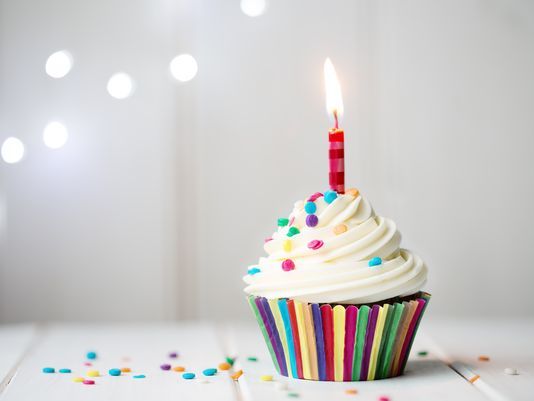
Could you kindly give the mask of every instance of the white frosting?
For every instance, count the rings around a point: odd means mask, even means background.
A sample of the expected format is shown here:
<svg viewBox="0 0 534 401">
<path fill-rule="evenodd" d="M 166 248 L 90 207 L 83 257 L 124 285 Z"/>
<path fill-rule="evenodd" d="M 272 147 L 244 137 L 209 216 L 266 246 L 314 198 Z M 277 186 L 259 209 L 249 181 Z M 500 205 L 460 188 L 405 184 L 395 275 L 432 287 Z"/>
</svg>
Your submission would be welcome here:
<svg viewBox="0 0 534 401">
<path fill-rule="evenodd" d="M 261 269 L 259 273 L 245 275 L 244 280 L 247 285 L 245 293 L 268 298 L 291 298 L 306 302 L 355 304 L 375 302 L 398 296 L 404 296 L 416 293 L 426 282 L 427 268 L 420 258 L 407 250 L 400 248 L 401 237 L 394 222 L 386 218 L 375 215 L 369 202 L 359 195 L 342 194 L 329 205 L 322 196 L 315 200 L 318 223 L 314 228 L 306 226 L 306 212 L 304 208 L 305 201 L 297 201 L 289 219 L 295 218 L 291 226 L 299 229 L 300 233 L 291 237 L 287 236 L 289 225 L 278 229 L 264 247 L 269 256 L 260 258 L 259 263 L 249 267 Z M 291 259 L 296 267 L 290 271 L 284 271 L 281 266 L 285 259 Z M 308 243 L 313 240 L 321 240 L 324 244 L 317 250 L 308 248 Z M 348 230 L 340 234 L 334 233 L 334 227 L 344 223 Z M 383 264 L 369 267 L 369 260 L 375 257 L 380 257 Z M 291 243 L 291 250 L 285 252 L 283 244 L 288 239 Z"/>
</svg>

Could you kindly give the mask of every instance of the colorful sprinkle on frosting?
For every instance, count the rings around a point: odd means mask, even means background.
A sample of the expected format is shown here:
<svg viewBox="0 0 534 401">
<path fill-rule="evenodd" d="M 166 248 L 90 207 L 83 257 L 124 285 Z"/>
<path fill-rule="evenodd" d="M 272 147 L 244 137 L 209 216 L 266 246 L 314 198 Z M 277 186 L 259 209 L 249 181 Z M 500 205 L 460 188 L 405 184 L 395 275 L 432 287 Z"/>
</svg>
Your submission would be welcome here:
<svg viewBox="0 0 534 401">
<path fill-rule="evenodd" d="M 339 235 L 347 231 L 347 226 L 344 224 L 340 224 L 336 226 L 335 226 L 333 230 L 336 235 Z"/>
<path fill-rule="evenodd" d="M 288 225 L 289 221 L 289 219 L 287 218 L 278 218 L 278 219 L 277 223 L 279 227 L 283 227 Z"/>
<path fill-rule="evenodd" d="M 290 227 L 287 233 L 287 236 L 290 237 L 294 236 L 295 235 L 300 233 L 300 230 L 296 227 Z"/>
<path fill-rule="evenodd" d="M 248 270 L 248 274 L 250 275 L 254 275 L 261 272 L 261 269 L 257 268 L 258 267 L 253 267 Z"/>
<path fill-rule="evenodd" d="M 324 198 L 325 202 L 329 204 L 333 202 L 337 197 L 338 196 L 336 192 L 334 191 L 329 191 L 331 190 L 324 192 Z"/>
<path fill-rule="evenodd" d="M 309 227 L 313 227 L 317 226 L 318 222 L 318 217 L 314 214 L 309 214 L 306 218 L 306 225 Z"/>
<path fill-rule="evenodd" d="M 315 193 L 308 198 L 307 201 L 312 202 L 313 202 L 318 199 L 318 198 L 323 196 L 323 194 L 319 192 L 317 192 Z"/>
<path fill-rule="evenodd" d="M 292 248 L 292 244 L 291 240 L 287 239 L 283 241 L 282 246 L 284 251 L 286 252 L 290 252 Z"/>
<path fill-rule="evenodd" d="M 345 193 L 354 197 L 357 197 L 359 194 L 359 190 L 354 188 L 350 188 L 345 191 Z"/>
<path fill-rule="evenodd" d="M 316 212 L 317 208 L 316 204 L 314 202 L 308 201 L 305 205 L 305 207 L 304 208 L 307 214 L 313 214 Z"/>
<path fill-rule="evenodd" d="M 295 266 L 294 262 L 290 259 L 287 259 L 282 262 L 282 269 L 285 271 L 289 271 L 294 270 Z"/>
<path fill-rule="evenodd" d="M 316 250 L 320 248 L 324 245 L 324 242 L 321 240 L 313 240 L 309 242 L 307 246 L 308 246 L 309 249 Z"/>
<path fill-rule="evenodd" d="M 373 258 L 369 260 L 368 265 L 370 267 L 377 266 L 382 264 L 382 259 L 379 257 L 373 257 Z"/>
</svg>

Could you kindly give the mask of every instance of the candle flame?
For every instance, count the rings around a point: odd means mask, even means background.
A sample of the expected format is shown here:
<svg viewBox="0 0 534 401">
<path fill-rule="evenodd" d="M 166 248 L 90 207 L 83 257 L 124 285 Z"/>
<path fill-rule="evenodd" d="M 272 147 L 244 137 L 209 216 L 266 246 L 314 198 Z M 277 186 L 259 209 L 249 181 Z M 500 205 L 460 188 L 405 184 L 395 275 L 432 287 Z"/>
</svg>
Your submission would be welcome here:
<svg viewBox="0 0 534 401">
<path fill-rule="evenodd" d="M 329 57 L 324 62 L 324 73 L 326 93 L 326 104 L 327 112 L 333 115 L 336 120 L 343 114 L 343 103 L 340 85 L 337 76 L 335 69 Z"/>
</svg>

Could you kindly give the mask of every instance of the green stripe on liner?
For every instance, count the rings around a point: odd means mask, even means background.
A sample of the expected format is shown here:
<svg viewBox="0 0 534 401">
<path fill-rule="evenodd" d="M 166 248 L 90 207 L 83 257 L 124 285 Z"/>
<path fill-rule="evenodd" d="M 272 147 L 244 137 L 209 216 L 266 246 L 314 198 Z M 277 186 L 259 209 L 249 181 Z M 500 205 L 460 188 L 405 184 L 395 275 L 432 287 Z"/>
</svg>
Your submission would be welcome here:
<svg viewBox="0 0 534 401">
<path fill-rule="evenodd" d="M 380 379 L 381 369 L 384 357 L 385 351 L 384 351 L 386 346 L 390 328 L 391 324 L 393 320 L 394 310 L 394 305 L 387 304 L 387 310 L 386 320 L 384 324 L 383 329 L 381 341 L 377 357 L 375 375 L 375 379 Z M 385 308 L 386 304 L 382 307 Z"/>
<path fill-rule="evenodd" d="M 363 350 L 365 342 L 365 337 L 367 326 L 368 321 L 368 317 L 370 309 L 368 306 L 364 305 L 365 306 L 361 306 L 358 312 L 358 316 L 356 332 L 356 339 L 354 347 L 354 353 L 353 368 L 352 381 L 360 381 L 360 373 L 363 354 Z"/>
<path fill-rule="evenodd" d="M 384 378 L 388 377 L 388 375 L 392 361 L 393 352 L 399 326 L 405 307 L 404 304 L 396 303 L 394 305 L 394 310 L 392 318 L 390 330 L 388 330 L 388 338 L 386 344 L 385 344 L 383 361 L 381 364 L 379 378 Z"/>
<path fill-rule="evenodd" d="M 278 373 L 280 374 L 280 368 L 273 348 L 267 331 L 263 320 L 255 302 L 255 297 L 251 295 L 248 299 L 249 304 L 257 320 L 267 346 L 275 367 Z"/>
</svg>

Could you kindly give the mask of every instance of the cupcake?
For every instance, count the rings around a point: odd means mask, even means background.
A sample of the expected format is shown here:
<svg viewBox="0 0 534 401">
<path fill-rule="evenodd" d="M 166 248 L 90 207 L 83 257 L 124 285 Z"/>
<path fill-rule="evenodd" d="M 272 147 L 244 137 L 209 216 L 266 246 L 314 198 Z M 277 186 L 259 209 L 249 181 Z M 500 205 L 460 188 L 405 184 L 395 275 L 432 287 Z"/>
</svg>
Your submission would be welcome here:
<svg viewBox="0 0 534 401">
<path fill-rule="evenodd" d="M 257 264 L 250 266 L 244 279 L 248 301 L 258 322 L 276 369 L 280 375 L 301 379 L 328 381 L 364 381 L 394 377 L 402 374 L 420 321 L 430 298 L 430 294 L 420 291 L 427 279 L 427 267 L 417 255 L 400 247 L 401 236 L 393 220 L 375 214 L 371 205 L 356 189 L 350 189 L 341 194 L 331 190 L 324 193 L 317 193 L 297 202 L 288 217 L 278 219 L 278 229 L 264 244 L 267 257 L 262 257 Z"/>
</svg>

